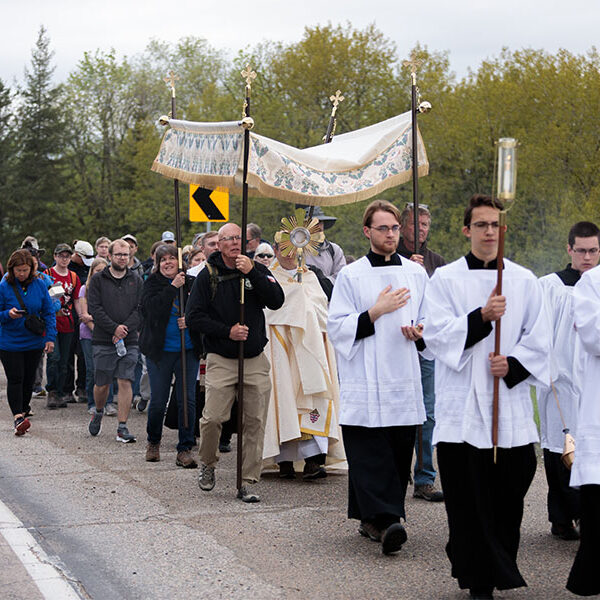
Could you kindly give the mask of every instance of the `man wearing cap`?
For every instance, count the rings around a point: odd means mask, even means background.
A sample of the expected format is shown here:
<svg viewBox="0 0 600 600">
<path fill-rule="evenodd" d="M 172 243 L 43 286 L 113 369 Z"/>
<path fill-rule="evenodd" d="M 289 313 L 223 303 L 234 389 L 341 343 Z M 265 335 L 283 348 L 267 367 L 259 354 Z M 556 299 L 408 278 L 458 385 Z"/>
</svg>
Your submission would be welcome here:
<svg viewBox="0 0 600 600">
<path fill-rule="evenodd" d="M 41 260 L 41 256 L 45 253 L 45 249 L 39 247 L 38 240 L 33 236 L 26 236 L 21 245 L 21 249 L 27 249 L 31 254 L 37 258 L 38 262 L 38 271 L 41 272 L 48 268 Z"/>
<path fill-rule="evenodd" d="M 75 329 L 75 319 L 74 312 L 77 316 L 81 310 L 79 296 L 81 285 L 80 279 L 76 273 L 68 268 L 73 252 L 70 246 L 64 242 L 56 246 L 54 253 L 55 265 L 45 271 L 54 280 L 55 284 L 60 284 L 64 290 L 64 294 L 61 300 L 61 308 L 56 315 L 57 333 L 54 352 L 48 355 L 47 364 L 47 408 L 52 409 L 66 407 L 67 399 L 65 393 L 65 383 L 71 344 Z"/>
<path fill-rule="evenodd" d="M 136 237 L 131 234 L 127 234 L 120 238 L 127 242 L 130 248 L 130 257 L 128 267 L 131 271 L 142 279 L 144 274 L 144 269 L 143 265 L 139 259 L 135 255 L 138 249 L 138 245 Z"/>
<path fill-rule="evenodd" d="M 316 266 L 334 283 L 338 273 L 346 264 L 346 262 L 343 251 L 340 246 L 326 239 L 318 246 L 318 255 L 306 254 L 306 264 Z M 323 231 L 332 227 L 337 219 L 336 217 L 325 215 L 320 207 L 315 207 L 313 213 L 313 217 L 318 219 L 319 223 L 319 231 Z"/>
<path fill-rule="evenodd" d="M 162 243 L 167 244 L 175 244 L 175 237 L 172 231 L 164 231 L 162 234 L 161 239 Z"/>
</svg>

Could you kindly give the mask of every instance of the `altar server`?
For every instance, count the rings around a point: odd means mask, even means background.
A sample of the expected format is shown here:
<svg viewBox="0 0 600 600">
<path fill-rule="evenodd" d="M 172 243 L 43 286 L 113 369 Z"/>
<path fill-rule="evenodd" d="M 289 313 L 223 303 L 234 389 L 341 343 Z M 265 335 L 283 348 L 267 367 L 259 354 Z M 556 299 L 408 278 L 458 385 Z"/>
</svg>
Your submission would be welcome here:
<svg viewBox="0 0 600 600">
<path fill-rule="evenodd" d="M 381 543 L 384 554 L 398 551 L 407 538 L 406 532 L 399 520 L 405 518 L 404 500 L 409 477 L 416 426 L 425 420 L 419 364 L 416 342 L 421 342 L 422 303 L 428 279 L 426 271 L 419 265 L 396 254 L 400 225 L 400 212 L 390 202 L 376 200 L 368 206 L 363 217 L 363 232 L 370 242 L 370 252 L 364 257 L 342 269 L 337 278 L 330 306 L 328 322 L 328 332 L 336 350 L 340 377 L 340 420 L 349 468 L 349 488 L 348 517 L 360 520 L 359 533 Z"/>
<path fill-rule="evenodd" d="M 447 548 L 453 574 L 462 589 L 468 588 L 472 598 L 493 598 L 493 589 L 508 589 L 526 585 L 516 564 L 524 498 L 536 470 L 535 443 L 538 437 L 528 383 L 548 383 L 550 375 L 548 357 L 550 346 L 549 326 L 542 305 L 541 286 L 533 273 L 505 258 L 503 265 L 503 295 L 495 295 L 500 204 L 487 196 L 474 195 L 465 211 L 463 233 L 470 240 L 471 250 L 466 256 L 436 270 L 426 292 L 424 341 L 436 360 L 436 422 L 433 441 L 437 446 L 438 463 L 449 523 L 449 541 Z M 493 376 L 500 377 L 498 444 L 497 460 L 495 464 L 492 447 Z M 502 317 L 501 353 L 494 357 L 494 322 Z"/>
<path fill-rule="evenodd" d="M 575 457 L 570 482 L 572 486 L 580 486 L 581 499 L 580 546 L 567 583 L 567 589 L 576 594 L 586 596 L 600 594 L 600 571 L 598 567 L 598 556 L 600 552 L 600 403 L 599 399 L 600 381 L 600 267 L 595 267 L 582 275 L 574 290 L 573 305 L 577 337 L 577 346 L 576 351 L 580 357 L 576 374 L 580 396 Z"/>
<path fill-rule="evenodd" d="M 578 399 L 574 379 L 574 356 L 576 335 L 572 307 L 573 286 L 578 282 L 582 274 L 596 266 L 599 259 L 600 231 L 594 223 L 582 221 L 573 225 L 568 236 L 567 250 L 572 262 L 564 269 L 541 278 L 545 304 L 552 330 L 552 371 L 554 390 L 548 386 L 537 388 L 537 394 L 541 431 L 541 443 L 544 454 L 544 463 L 548 487 L 547 506 L 552 535 L 565 540 L 578 540 L 579 535 L 574 525 L 580 514 L 579 491 L 569 486 L 570 472 L 560 460 L 564 444 L 564 428 L 568 428 L 571 435 L 576 437 L 576 418 Z"/>
</svg>

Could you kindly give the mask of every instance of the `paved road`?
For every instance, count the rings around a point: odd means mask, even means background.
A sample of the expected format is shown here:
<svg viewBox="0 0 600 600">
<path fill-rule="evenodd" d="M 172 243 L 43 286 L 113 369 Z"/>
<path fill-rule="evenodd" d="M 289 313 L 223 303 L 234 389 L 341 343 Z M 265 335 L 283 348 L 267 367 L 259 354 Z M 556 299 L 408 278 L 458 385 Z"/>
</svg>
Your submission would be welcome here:
<svg viewBox="0 0 600 600">
<path fill-rule="evenodd" d="M 235 452 L 225 456 L 217 470 L 217 486 L 210 494 L 199 491 L 196 471 L 175 467 L 175 433 L 166 429 L 161 463 L 144 462 L 145 414 L 133 413 L 129 429 L 139 437 L 139 443 L 128 445 L 115 442 L 116 420 L 105 416 L 101 436 L 92 439 L 87 432 L 88 417 L 84 405 L 69 405 L 66 409 L 47 411 L 42 400 L 33 400 L 32 432 L 19 439 L 12 434 L 11 420 L 2 383 L 0 387 L 0 498 L 22 521 L 67 579 L 71 580 L 82 598 L 105 600 L 220 598 L 286 599 L 339 598 L 459 599 L 468 597 L 452 580 L 444 550 L 447 533 L 444 506 L 413 499 L 410 493 L 407 503 L 409 540 L 397 556 L 382 556 L 379 545 L 357 535 L 357 523 L 345 519 L 346 474 L 333 474 L 320 482 L 282 481 L 268 474 L 260 484 L 263 502 L 248 506 L 235 499 Z M 575 598 L 563 588 L 578 544 L 551 538 L 545 512 L 545 480 L 540 467 L 527 498 L 519 564 L 530 588 L 497 593 L 497 599 L 550 599 Z M 39 593 L 0 534 L 0 598 L 39 599 Z"/>
</svg>

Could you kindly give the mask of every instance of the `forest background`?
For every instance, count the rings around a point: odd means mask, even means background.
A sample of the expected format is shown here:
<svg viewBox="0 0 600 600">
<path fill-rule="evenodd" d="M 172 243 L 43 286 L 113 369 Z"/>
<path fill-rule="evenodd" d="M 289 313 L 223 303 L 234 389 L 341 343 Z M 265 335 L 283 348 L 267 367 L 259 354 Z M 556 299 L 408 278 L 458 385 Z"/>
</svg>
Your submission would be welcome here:
<svg viewBox="0 0 600 600">
<path fill-rule="evenodd" d="M 327 128 L 331 104 L 328 97 L 339 88 L 345 98 L 338 111 L 336 134 L 365 127 L 410 109 L 410 74 L 394 44 L 373 25 L 359 31 L 348 24 L 307 27 L 299 43 L 266 42 L 242 51 L 232 60 L 199 37 L 187 37 L 174 44 L 153 40 L 140 55 L 119 58 L 115 51 L 101 49 L 85 54 L 64 82 L 54 83 L 52 42 L 42 26 L 21 88 L 0 81 L 0 260 L 5 261 L 26 235 L 36 235 L 41 245 L 51 250 L 59 242 L 85 239 L 93 243 L 102 234 L 113 239 L 130 232 L 137 236 L 142 260 L 164 229 L 174 229 L 172 182 L 150 171 L 164 132 L 157 118 L 170 110 L 170 93 L 163 79 L 170 70 L 177 72 L 177 117 L 201 122 L 239 119 L 244 95 L 241 70 L 249 62 L 258 75 L 253 86 L 252 109 L 256 132 L 300 148 L 320 144 Z M 494 142 L 502 136 L 519 139 L 517 200 L 508 217 L 507 256 L 541 274 L 563 268 L 568 258 L 564 250 L 569 227 L 578 220 L 600 221 L 600 56 L 595 48 L 580 56 L 563 49 L 554 54 L 535 49 L 503 50 L 501 55 L 472 68 L 459 81 L 451 71 L 448 54 L 417 45 L 413 52 L 423 63 L 417 75 L 422 98 L 432 103 L 434 110 L 418 119 L 430 163 L 430 175 L 419 180 L 420 202 L 429 205 L 433 219 L 429 246 L 451 261 L 467 251 L 467 242 L 460 232 L 465 204 L 473 192 L 491 193 L 494 164 Z M 361 256 L 368 248 L 359 226 L 366 202 L 325 209 L 339 219 L 327 237 L 341 245 L 346 253 Z M 292 213 L 290 203 L 251 197 L 248 219 L 262 226 L 265 238 L 271 239 L 282 217 Z M 413 199 L 411 182 L 378 195 L 402 208 Z M 183 219 L 184 244 L 206 226 Z M 232 195 L 230 219 L 240 222 L 240 198 Z M 182 214 L 187 214 L 187 186 L 182 185 Z"/>
</svg>

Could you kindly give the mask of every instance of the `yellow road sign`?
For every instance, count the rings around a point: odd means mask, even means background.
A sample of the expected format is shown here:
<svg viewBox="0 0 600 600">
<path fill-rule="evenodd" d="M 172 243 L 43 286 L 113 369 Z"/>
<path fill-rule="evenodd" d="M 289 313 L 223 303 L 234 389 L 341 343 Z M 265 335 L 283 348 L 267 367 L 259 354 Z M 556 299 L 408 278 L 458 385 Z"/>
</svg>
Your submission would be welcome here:
<svg viewBox="0 0 600 600">
<path fill-rule="evenodd" d="M 196 185 L 189 185 L 189 220 L 192 222 L 226 222 L 229 218 L 229 190 L 224 187 L 218 187 L 214 190 L 209 190 Z"/>
</svg>

